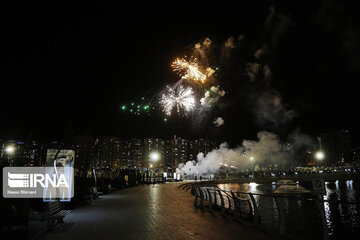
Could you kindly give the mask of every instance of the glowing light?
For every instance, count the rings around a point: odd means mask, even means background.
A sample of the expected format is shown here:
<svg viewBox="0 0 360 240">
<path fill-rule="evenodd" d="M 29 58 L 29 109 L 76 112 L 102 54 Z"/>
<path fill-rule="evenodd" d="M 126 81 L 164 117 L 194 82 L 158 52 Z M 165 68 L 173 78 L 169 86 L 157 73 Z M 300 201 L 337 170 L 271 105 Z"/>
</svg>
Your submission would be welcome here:
<svg viewBox="0 0 360 240">
<path fill-rule="evenodd" d="M 121 108 L 122 110 L 126 110 L 126 106 L 124 104 Z"/>
<path fill-rule="evenodd" d="M 315 153 L 315 158 L 318 160 L 323 160 L 325 157 L 324 153 L 321 151 L 319 151 Z"/>
<path fill-rule="evenodd" d="M 210 77 L 214 72 L 215 74 L 215 70 L 209 67 L 206 68 L 207 76 Z"/>
<path fill-rule="evenodd" d="M 157 152 L 151 152 L 149 156 L 151 161 L 155 161 L 154 162 L 159 160 L 160 158 L 160 154 Z"/>
<path fill-rule="evenodd" d="M 170 116 L 174 108 L 175 108 L 177 113 L 179 114 L 183 113 L 185 114 L 193 109 L 195 105 L 195 97 L 193 96 L 193 92 L 192 88 L 188 87 L 189 88 L 185 88 L 181 85 L 174 89 L 169 87 L 167 87 L 167 93 L 162 95 L 162 97 L 160 103 L 166 115 Z"/>
<path fill-rule="evenodd" d="M 14 152 L 15 150 L 16 149 L 12 146 L 7 146 L 5 150 L 8 154 L 10 154 Z"/>
<path fill-rule="evenodd" d="M 254 157 L 250 156 L 252 157 L 248 158 L 252 161 L 254 160 Z"/>
<path fill-rule="evenodd" d="M 181 58 L 182 59 L 177 58 L 172 64 L 173 70 L 179 73 L 182 79 L 198 81 L 200 81 L 203 83 L 207 80 L 207 76 L 199 70 L 199 67 L 196 59 L 195 59 L 191 61 L 186 61 L 185 59 Z M 207 71 L 211 74 L 209 76 L 213 73 L 210 69 Z"/>
<path fill-rule="evenodd" d="M 258 184 L 254 182 L 250 182 L 249 184 L 250 190 L 249 188 L 250 192 L 251 192 L 255 190 L 257 189 L 255 188 L 259 185 Z"/>
</svg>

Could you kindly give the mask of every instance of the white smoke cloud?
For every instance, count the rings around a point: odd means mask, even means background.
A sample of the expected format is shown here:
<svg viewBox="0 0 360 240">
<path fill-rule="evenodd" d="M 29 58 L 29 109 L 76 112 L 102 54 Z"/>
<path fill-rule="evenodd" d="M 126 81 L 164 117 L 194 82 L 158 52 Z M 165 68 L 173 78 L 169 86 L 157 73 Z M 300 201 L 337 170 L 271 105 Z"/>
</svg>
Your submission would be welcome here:
<svg viewBox="0 0 360 240">
<path fill-rule="evenodd" d="M 212 86 L 210 89 L 211 90 L 206 91 L 203 98 L 200 99 L 200 101 L 201 105 L 207 107 L 211 107 L 211 105 L 215 104 L 219 99 L 225 95 L 225 91 L 221 90 L 217 87 L 216 86 Z"/>
<path fill-rule="evenodd" d="M 279 17 L 279 19 L 276 25 L 276 27 L 273 33 L 272 39 L 274 46 L 278 41 L 278 40 L 283 33 L 289 28 L 292 22 L 290 17 L 280 14 Z"/>
<path fill-rule="evenodd" d="M 194 46 L 195 49 L 200 49 L 201 48 L 201 44 L 200 43 L 196 43 Z"/>
<path fill-rule="evenodd" d="M 275 14 L 275 8 L 272 4 L 270 7 L 269 5 L 269 13 L 266 19 L 264 24 L 266 29 L 269 29 L 274 18 Z"/>
<path fill-rule="evenodd" d="M 199 63 L 201 63 L 202 66 L 209 66 L 209 60 L 211 59 L 212 53 L 212 42 L 210 38 L 206 38 L 201 42 L 195 43 L 195 44 L 192 51 L 192 57 L 196 58 Z M 213 75 L 211 71 L 210 74 L 209 76 Z"/>
<path fill-rule="evenodd" d="M 280 94 L 274 91 L 263 92 L 261 95 L 256 95 L 256 105 L 254 111 L 258 123 L 263 124 L 272 123 L 270 124 L 280 125 L 288 122 L 294 118 L 298 114 L 293 110 L 288 110 L 284 104 L 282 103 L 282 99 Z"/>
<path fill-rule="evenodd" d="M 205 38 L 204 42 L 203 40 L 203 45 L 206 46 L 210 46 L 212 42 L 210 38 Z"/>
<path fill-rule="evenodd" d="M 206 156 L 202 153 L 199 153 L 197 157 L 197 161 L 189 161 L 184 164 L 180 164 L 177 170 L 184 175 L 200 175 L 212 174 L 218 172 L 222 166 L 237 169 L 246 169 L 252 167 L 255 163 L 261 165 L 275 164 L 282 165 L 291 163 L 296 157 L 298 150 L 302 148 L 312 148 L 314 143 L 313 139 L 306 135 L 298 132 L 289 135 L 288 142 L 282 142 L 278 136 L 272 132 L 262 131 L 257 134 L 258 139 L 257 141 L 249 140 L 244 140 L 241 146 L 231 149 L 227 143 L 223 143 L 216 149 L 210 152 Z"/>
<path fill-rule="evenodd" d="M 224 44 L 226 48 L 231 48 L 229 49 L 235 48 L 235 39 L 232 37 L 231 37 L 227 39 Z"/>
<path fill-rule="evenodd" d="M 265 65 L 263 68 L 263 72 L 265 79 L 271 79 L 272 76 L 272 72 L 268 65 Z"/>
<path fill-rule="evenodd" d="M 255 51 L 254 56 L 256 59 L 259 59 L 263 53 L 265 51 L 263 49 L 259 49 Z"/>
<path fill-rule="evenodd" d="M 311 138 L 311 137 L 307 135 L 302 133 L 297 129 L 288 136 L 289 141 L 292 143 L 295 149 L 299 149 L 303 147 L 304 146 L 314 146 L 315 142 L 314 143 L 314 138 Z"/>
<path fill-rule="evenodd" d="M 265 31 L 271 34 L 272 39 L 272 43 L 273 45 L 277 44 L 278 41 L 281 35 L 291 26 L 292 22 L 291 18 L 282 14 L 278 13 L 277 9 L 272 5 L 269 8 L 269 12 L 267 17 L 264 23 Z"/>
<path fill-rule="evenodd" d="M 266 54 L 268 51 L 267 46 L 265 43 L 263 47 L 259 49 L 254 52 L 254 56 L 257 60 L 258 59 L 262 56 Z"/>
<path fill-rule="evenodd" d="M 222 63 L 223 62 L 228 61 L 228 60 L 231 55 L 232 50 L 233 50 L 244 37 L 245 36 L 241 34 L 238 38 L 237 40 L 233 37 L 229 37 L 223 44 L 221 50 L 221 54 L 220 54 Z"/>
<path fill-rule="evenodd" d="M 216 118 L 213 122 L 217 127 L 219 127 L 223 125 L 224 123 L 224 119 L 221 117 Z"/>
<path fill-rule="evenodd" d="M 250 80 L 250 81 L 254 81 L 259 71 L 261 66 L 260 65 L 260 64 L 255 62 L 253 63 L 247 63 L 246 66 L 247 75 L 249 76 Z"/>
<path fill-rule="evenodd" d="M 235 162 L 242 156 L 240 149 L 230 149 L 226 143 L 222 143 L 219 148 L 210 152 L 206 156 L 202 153 L 197 154 L 197 161 L 189 161 L 185 164 L 180 164 L 178 169 L 182 174 L 191 175 L 205 175 L 210 173 L 214 173 L 218 172 L 221 166 L 226 162 Z"/>
</svg>

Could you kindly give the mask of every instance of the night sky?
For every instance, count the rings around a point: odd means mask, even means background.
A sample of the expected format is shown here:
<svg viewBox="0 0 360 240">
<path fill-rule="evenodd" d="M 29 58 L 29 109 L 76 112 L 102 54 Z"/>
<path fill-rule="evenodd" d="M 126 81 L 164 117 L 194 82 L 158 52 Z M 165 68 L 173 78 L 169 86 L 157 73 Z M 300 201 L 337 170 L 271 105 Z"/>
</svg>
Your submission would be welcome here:
<svg viewBox="0 0 360 240">
<path fill-rule="evenodd" d="M 125 138 L 136 137 L 170 137 L 175 134 L 184 137 L 207 137 L 236 144 L 241 143 L 244 138 L 255 139 L 257 131 L 266 130 L 285 136 L 296 129 L 311 135 L 342 129 L 350 130 L 354 146 L 360 142 L 357 111 L 358 91 L 356 87 L 360 66 L 360 36 L 358 8 L 345 1 L 236 1 L 237 3 L 222 1 L 193 3 L 184 1 L 171 3 L 147 3 L 135 2 L 129 5 L 119 1 L 66 1 L 18 4 L 2 6 L 1 39 L 1 95 L 0 139 L 61 139 L 70 135 L 89 134 L 95 136 L 111 135 Z M 180 77 L 171 70 L 171 63 L 175 58 L 183 56 L 197 43 L 209 37 L 215 50 L 213 56 L 219 69 L 217 83 L 226 93 L 216 106 L 203 117 L 171 117 L 167 123 L 163 121 L 163 113 L 156 111 L 149 116 L 136 116 L 122 112 L 120 106 L 142 97 L 156 96 L 167 84 L 175 83 Z M 284 122 L 281 115 L 278 122 L 259 121 L 256 117 L 256 102 L 267 92 L 274 92 L 281 97 L 281 102 L 286 109 L 295 113 L 291 120 Z M 247 75 L 246 64 L 254 62 L 271 67 L 272 76 L 269 80 L 259 77 L 252 82 Z M 231 36 L 236 40 L 237 44 L 226 58 L 221 55 L 224 44 Z M 212 122 L 218 116 L 225 120 L 224 126 L 216 127 Z M 255 51 L 265 47 L 266 52 L 259 60 L 254 57 Z M 237 40 L 241 33 L 245 36 L 242 41 Z"/>
</svg>

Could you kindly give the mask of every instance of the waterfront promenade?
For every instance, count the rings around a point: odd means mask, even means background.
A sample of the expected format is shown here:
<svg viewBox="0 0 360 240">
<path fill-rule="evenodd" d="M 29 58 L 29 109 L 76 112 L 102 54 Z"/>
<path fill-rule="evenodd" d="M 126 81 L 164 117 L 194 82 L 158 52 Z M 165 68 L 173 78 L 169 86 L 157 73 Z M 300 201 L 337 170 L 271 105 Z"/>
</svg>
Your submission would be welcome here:
<svg viewBox="0 0 360 240">
<path fill-rule="evenodd" d="M 194 196 L 183 191 L 178 188 L 179 183 L 165 183 L 167 184 L 145 185 L 141 185 L 136 187 L 119 190 L 107 195 L 101 196 L 101 199 L 94 201 L 92 204 L 75 209 L 64 218 L 64 222 L 71 227 L 63 232 L 48 232 L 39 239 L 50 240 L 65 239 L 69 240 L 88 239 L 99 239 L 103 240 L 110 239 L 162 239 L 167 240 L 190 239 L 219 240 L 224 239 L 228 240 L 233 239 L 273 239 L 275 238 L 252 227 L 249 223 L 234 222 L 229 218 L 222 217 L 218 212 L 209 212 L 198 209 L 193 206 Z"/>
</svg>

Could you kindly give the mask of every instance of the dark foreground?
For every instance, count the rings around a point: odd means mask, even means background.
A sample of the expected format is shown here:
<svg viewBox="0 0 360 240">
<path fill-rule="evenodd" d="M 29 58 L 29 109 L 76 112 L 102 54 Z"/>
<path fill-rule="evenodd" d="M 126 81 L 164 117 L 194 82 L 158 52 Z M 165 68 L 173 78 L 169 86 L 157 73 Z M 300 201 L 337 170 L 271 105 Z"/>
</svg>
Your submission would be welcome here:
<svg viewBox="0 0 360 240">
<path fill-rule="evenodd" d="M 171 240 L 182 239 L 260 239 L 272 239 L 274 238 L 255 229 L 248 224 L 235 222 L 221 216 L 216 212 L 212 213 L 198 209 L 193 206 L 194 197 L 191 195 L 178 189 L 178 183 L 166 183 L 168 184 L 147 185 L 143 185 L 114 192 L 108 195 L 105 195 L 91 204 L 74 210 L 64 218 L 64 222 L 70 227 L 62 232 L 48 232 L 40 238 L 52 240 L 61 239 L 73 240 L 86 239 L 161 239 Z"/>
</svg>

